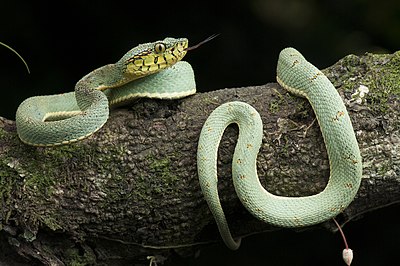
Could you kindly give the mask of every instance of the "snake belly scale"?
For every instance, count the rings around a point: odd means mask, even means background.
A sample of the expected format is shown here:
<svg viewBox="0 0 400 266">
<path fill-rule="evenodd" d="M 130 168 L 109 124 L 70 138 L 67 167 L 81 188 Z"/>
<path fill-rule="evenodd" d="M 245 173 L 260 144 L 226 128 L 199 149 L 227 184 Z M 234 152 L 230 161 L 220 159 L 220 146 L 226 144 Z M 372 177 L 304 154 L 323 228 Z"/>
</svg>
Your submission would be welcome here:
<svg viewBox="0 0 400 266">
<path fill-rule="evenodd" d="M 211 211 L 216 221 L 223 240 L 230 249 L 238 249 L 241 239 L 235 240 L 232 236 L 218 196 L 217 179 L 217 156 L 218 146 L 225 128 L 230 124 L 234 123 L 238 124 L 239 134 L 232 161 L 232 176 L 235 189 L 240 201 L 253 216 L 265 222 L 282 227 L 297 227 L 313 225 L 331 219 L 341 212 L 352 202 L 360 186 L 362 171 L 362 163 L 358 145 L 350 119 L 342 99 L 334 87 L 324 74 L 310 63 L 296 50 L 292 48 L 286 48 L 280 52 L 277 68 L 277 80 L 280 85 L 291 93 L 307 98 L 315 113 L 322 132 L 330 163 L 330 177 L 327 185 L 323 191 L 315 195 L 303 197 L 287 197 L 274 195 L 263 188 L 257 176 L 256 163 L 257 154 L 262 142 L 263 131 L 261 118 L 256 110 L 251 106 L 242 102 L 231 102 L 223 104 L 215 109 L 207 119 L 202 129 L 198 145 L 197 161 L 198 173 L 201 188 Z"/>
<path fill-rule="evenodd" d="M 189 63 L 180 60 L 185 56 L 188 48 L 188 40 L 184 38 L 166 38 L 163 40 L 139 45 L 130 50 L 118 61 L 114 64 L 109 64 L 92 71 L 77 82 L 74 92 L 55 95 L 31 97 L 22 102 L 16 111 L 16 122 L 18 135 L 24 143 L 36 146 L 52 146 L 66 144 L 80 140 L 91 135 L 102 127 L 109 117 L 109 107 L 122 104 L 138 97 L 146 97 L 164 99 L 177 99 L 196 93 L 196 88 L 193 70 Z"/>
</svg>

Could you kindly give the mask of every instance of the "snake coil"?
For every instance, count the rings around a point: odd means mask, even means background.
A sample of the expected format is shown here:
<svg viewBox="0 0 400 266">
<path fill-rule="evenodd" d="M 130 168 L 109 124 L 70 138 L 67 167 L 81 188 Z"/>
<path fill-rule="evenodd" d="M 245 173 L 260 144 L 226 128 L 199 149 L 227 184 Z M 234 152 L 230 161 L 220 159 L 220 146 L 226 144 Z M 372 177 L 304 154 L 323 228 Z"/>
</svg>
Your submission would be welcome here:
<svg viewBox="0 0 400 266">
<path fill-rule="evenodd" d="M 22 102 L 16 111 L 16 122 L 18 135 L 24 143 L 36 146 L 52 146 L 66 144 L 80 140 L 91 135 L 102 127 L 109 117 L 109 107 L 121 104 L 139 97 L 144 97 L 164 99 L 173 99 L 180 98 L 196 93 L 194 74 L 190 64 L 181 60 L 186 54 L 188 47 L 188 40 L 184 38 L 167 38 L 163 40 L 150 43 L 140 44 L 129 51 L 118 61 L 114 64 L 108 64 L 91 72 L 78 81 L 73 92 L 55 95 L 31 97 Z"/>
<path fill-rule="evenodd" d="M 287 197 L 274 195 L 263 188 L 258 178 L 256 168 L 256 157 L 262 141 L 263 130 L 261 118 L 256 110 L 248 104 L 240 102 L 231 102 L 223 104 L 214 110 L 206 121 L 202 129 L 198 145 L 197 161 L 198 173 L 201 189 L 218 226 L 221 235 L 226 245 L 232 249 L 237 249 L 241 241 L 235 241 L 231 234 L 218 196 L 217 179 L 217 152 L 219 143 L 226 127 L 233 122 L 239 125 L 239 135 L 232 162 L 232 176 L 235 189 L 240 200 L 249 212 L 262 221 L 281 227 L 295 227 L 306 226 L 322 222 L 334 217 L 348 206 L 356 195 L 361 182 L 362 166 L 359 148 L 350 119 L 344 104 L 339 94 L 324 74 L 310 63 L 296 50 L 292 48 L 287 48 L 280 52 L 277 68 L 277 81 L 284 88 L 295 95 L 302 96 L 308 99 L 317 117 L 325 143 L 330 163 L 330 177 L 326 188 L 321 192 L 315 195 L 303 197 Z"/>
</svg>

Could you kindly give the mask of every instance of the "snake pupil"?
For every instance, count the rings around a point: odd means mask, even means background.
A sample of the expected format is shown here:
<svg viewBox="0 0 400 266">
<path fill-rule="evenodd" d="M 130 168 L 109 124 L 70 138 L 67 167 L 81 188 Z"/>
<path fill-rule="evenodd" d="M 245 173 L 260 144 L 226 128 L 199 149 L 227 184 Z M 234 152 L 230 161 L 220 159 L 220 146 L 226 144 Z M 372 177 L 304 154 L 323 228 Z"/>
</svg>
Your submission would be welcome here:
<svg viewBox="0 0 400 266">
<path fill-rule="evenodd" d="M 156 43 L 154 47 L 155 52 L 157 53 L 161 53 L 165 52 L 166 48 L 164 43 Z"/>
</svg>

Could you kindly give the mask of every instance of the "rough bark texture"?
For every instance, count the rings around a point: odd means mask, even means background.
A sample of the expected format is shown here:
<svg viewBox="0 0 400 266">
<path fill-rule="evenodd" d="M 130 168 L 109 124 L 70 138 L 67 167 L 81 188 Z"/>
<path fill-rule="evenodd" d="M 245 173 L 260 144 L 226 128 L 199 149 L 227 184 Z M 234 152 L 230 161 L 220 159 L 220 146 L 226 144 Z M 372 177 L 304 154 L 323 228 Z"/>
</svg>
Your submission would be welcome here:
<svg viewBox="0 0 400 266">
<path fill-rule="evenodd" d="M 273 82 L 263 86 L 228 89 L 199 94 L 179 101 L 141 100 L 129 108 L 113 110 L 107 123 L 101 130 L 86 140 L 66 146 L 43 148 L 26 146 L 19 141 L 13 121 L 0 119 L 0 191 L 1 207 L 0 248 L 5 251 L 16 252 L 12 258 L 2 257 L 3 263 L 10 260 L 33 265 L 135 265 L 145 261 L 148 254 L 166 258 L 172 248 L 183 253 L 195 250 L 199 245 L 220 240 L 215 224 L 201 193 L 197 178 L 196 163 L 197 140 L 203 123 L 212 110 L 224 102 L 238 100 L 251 104 L 260 112 L 264 125 L 264 139 L 258 158 L 258 173 L 262 183 L 273 194 L 289 196 L 304 196 L 322 191 L 329 175 L 329 165 L 323 141 L 312 110 L 306 100 L 292 96 Z M 361 188 L 356 198 L 338 219 L 345 223 L 365 212 L 398 202 L 400 198 L 400 138 L 399 134 L 400 52 L 388 55 L 347 56 L 324 72 L 338 89 L 348 108 L 359 143 L 364 167 Z M 219 149 L 219 193 L 233 231 L 236 236 L 275 229 L 269 225 L 259 222 L 244 209 L 235 195 L 230 176 L 230 165 L 237 134 L 237 127 L 229 127 Z M 366 87 L 370 90 L 364 96 L 357 91 Z"/>
</svg>

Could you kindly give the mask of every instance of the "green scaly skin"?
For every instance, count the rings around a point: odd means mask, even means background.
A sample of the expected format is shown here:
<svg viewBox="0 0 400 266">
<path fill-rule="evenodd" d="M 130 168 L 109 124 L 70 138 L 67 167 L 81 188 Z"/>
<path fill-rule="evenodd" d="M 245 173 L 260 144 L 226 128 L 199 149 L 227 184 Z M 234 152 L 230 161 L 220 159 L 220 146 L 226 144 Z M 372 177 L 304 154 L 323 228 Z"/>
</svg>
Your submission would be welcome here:
<svg viewBox="0 0 400 266">
<path fill-rule="evenodd" d="M 109 115 L 109 106 L 119 105 L 139 97 L 146 97 L 164 99 L 175 99 L 184 97 L 196 93 L 196 88 L 193 71 L 189 63 L 180 60 L 186 55 L 188 44 L 188 40 L 184 38 L 177 39 L 171 38 L 165 38 L 164 40 L 150 43 L 140 44 L 126 53 L 118 62 L 101 67 L 91 72 L 78 81 L 73 92 L 56 95 L 31 97 L 22 102 L 18 108 L 16 115 L 17 132 L 21 140 L 27 144 L 37 146 L 52 146 L 66 144 L 86 138 L 101 128 L 107 120 Z"/>
<path fill-rule="evenodd" d="M 322 72 L 308 62 L 299 52 L 292 48 L 286 48 L 280 54 L 277 67 L 277 80 L 280 85 L 295 95 L 306 97 L 310 102 L 318 120 L 325 143 L 330 163 L 330 177 L 326 188 L 321 192 L 315 195 L 303 197 L 286 197 L 273 195 L 264 189 L 259 181 L 256 170 L 256 157 L 262 141 L 263 128 L 261 119 L 257 111 L 248 104 L 240 102 L 231 102 L 223 104 L 214 110 L 205 123 L 202 129 L 198 145 L 197 162 L 199 180 L 205 198 L 216 221 L 223 240 L 230 249 L 237 249 L 240 244 L 240 239 L 235 241 L 231 234 L 218 196 L 217 181 L 217 152 L 219 143 L 226 127 L 233 122 L 239 125 L 239 135 L 232 162 L 232 176 L 236 192 L 243 205 L 257 218 L 267 223 L 283 227 L 299 227 L 312 225 L 331 219 L 344 210 L 353 200 L 360 185 L 362 173 L 362 165 L 360 153 L 352 125 L 343 101 L 334 87 Z"/>
</svg>

